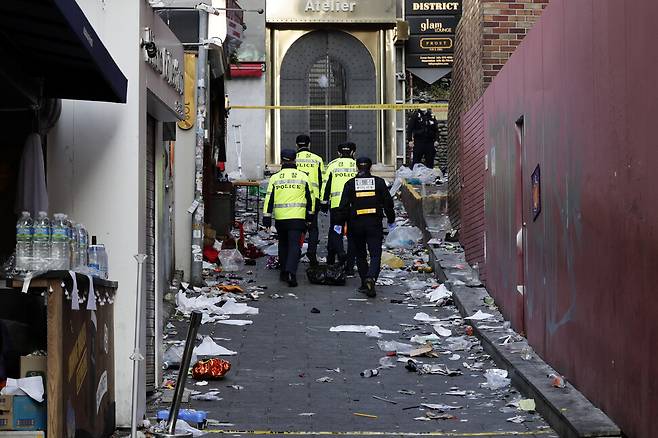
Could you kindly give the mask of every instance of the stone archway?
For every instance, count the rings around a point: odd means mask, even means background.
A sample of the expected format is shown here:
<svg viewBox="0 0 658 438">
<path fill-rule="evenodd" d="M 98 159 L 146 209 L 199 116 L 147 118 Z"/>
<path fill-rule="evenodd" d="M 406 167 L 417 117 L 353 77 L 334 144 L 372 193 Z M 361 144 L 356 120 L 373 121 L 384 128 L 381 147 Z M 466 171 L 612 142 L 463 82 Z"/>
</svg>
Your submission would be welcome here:
<svg viewBox="0 0 658 438">
<path fill-rule="evenodd" d="M 280 93 L 282 105 L 367 104 L 376 102 L 377 81 L 375 67 L 369 51 L 359 40 L 344 32 L 319 30 L 307 34 L 295 42 L 285 55 L 280 70 Z M 281 148 L 294 147 L 296 135 L 303 133 L 310 134 L 312 138 L 312 150 L 328 161 L 336 157 L 336 146 L 345 141 L 354 141 L 358 147 L 357 155 L 369 155 L 375 162 L 377 157 L 377 111 L 281 111 Z"/>
</svg>

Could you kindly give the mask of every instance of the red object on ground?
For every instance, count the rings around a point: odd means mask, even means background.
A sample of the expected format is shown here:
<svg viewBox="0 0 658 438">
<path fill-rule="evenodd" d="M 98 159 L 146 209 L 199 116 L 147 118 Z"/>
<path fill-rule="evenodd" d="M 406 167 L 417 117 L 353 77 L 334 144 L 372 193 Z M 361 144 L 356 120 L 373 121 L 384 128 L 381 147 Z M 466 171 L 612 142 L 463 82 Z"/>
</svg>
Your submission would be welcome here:
<svg viewBox="0 0 658 438">
<path fill-rule="evenodd" d="M 217 263 L 218 259 L 219 252 L 216 250 L 211 246 L 206 246 L 203 251 L 203 255 L 206 260 L 212 263 Z"/>
<path fill-rule="evenodd" d="M 217 358 L 204 361 L 199 361 L 192 367 L 192 376 L 195 380 L 210 379 L 217 379 L 222 378 L 227 374 L 231 367 L 230 362 Z"/>
</svg>

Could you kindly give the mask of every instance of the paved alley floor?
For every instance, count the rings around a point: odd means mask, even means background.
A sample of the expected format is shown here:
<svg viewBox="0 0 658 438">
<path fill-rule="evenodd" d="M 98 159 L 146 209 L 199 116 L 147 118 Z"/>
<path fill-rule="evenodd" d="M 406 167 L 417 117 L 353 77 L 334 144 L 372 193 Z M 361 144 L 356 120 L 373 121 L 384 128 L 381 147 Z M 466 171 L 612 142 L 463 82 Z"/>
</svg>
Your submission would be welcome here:
<svg viewBox="0 0 658 438">
<path fill-rule="evenodd" d="M 310 285 L 304 275 L 305 265 L 300 265 L 300 287 L 292 288 L 278 281 L 278 271 L 266 270 L 263 257 L 251 274 L 242 273 L 245 280 L 253 280 L 250 285 L 267 287 L 257 301 L 249 301 L 248 305 L 259 309 L 259 315 L 233 317 L 253 320 L 253 324 L 242 327 L 208 323 L 200 327 L 200 336 L 210 336 L 221 346 L 237 352 L 237 356 L 223 357 L 232 363 L 232 368 L 223 380 L 211 382 L 206 386 L 196 386 L 194 380 L 188 380 L 187 388 L 204 393 L 219 390 L 220 401 L 191 401 L 182 407 L 208 411 L 207 435 L 256 436 L 408 436 L 418 435 L 468 437 L 525 436 L 556 436 L 539 415 L 519 410 L 515 405 L 522 396 L 511 387 L 494 390 L 479 386 L 485 382 L 484 371 L 496 367 L 483 352 L 475 336 L 466 336 L 467 343 L 460 346 L 459 337 L 464 335 L 465 327 L 455 307 L 450 304 L 436 307 L 423 297 L 426 287 L 410 293 L 411 285 L 418 288 L 418 280 L 433 282 L 432 275 L 414 272 L 384 271 L 384 280 L 394 285 L 378 287 L 378 296 L 372 300 L 356 292 L 357 279 L 353 278 L 343 287 Z M 420 311 L 440 320 L 452 333 L 436 342 L 434 350 L 439 357 L 417 357 L 418 367 L 441 364 L 462 375 L 421 374 L 405 370 L 405 356 L 389 356 L 378 347 L 378 340 L 390 340 L 411 344 L 410 337 L 434 334 L 433 325 L 413 320 Z M 385 334 L 379 339 L 360 333 L 332 333 L 329 328 L 340 325 L 368 325 L 400 333 Z M 177 339 L 184 339 L 188 321 L 173 319 Z M 361 377 L 360 373 L 367 369 L 378 369 L 379 375 L 369 378 Z M 380 359 L 392 363 L 394 368 L 381 367 Z M 507 421 L 515 417 L 521 417 L 522 423 Z M 168 405 L 160 404 L 153 408 L 164 409 Z"/>
</svg>

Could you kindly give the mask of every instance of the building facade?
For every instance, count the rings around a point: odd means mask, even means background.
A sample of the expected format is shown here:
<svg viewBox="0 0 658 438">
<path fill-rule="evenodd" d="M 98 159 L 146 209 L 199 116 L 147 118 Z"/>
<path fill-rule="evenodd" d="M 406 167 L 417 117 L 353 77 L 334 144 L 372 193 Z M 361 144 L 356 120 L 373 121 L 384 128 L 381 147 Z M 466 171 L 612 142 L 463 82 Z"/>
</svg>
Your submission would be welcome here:
<svg viewBox="0 0 658 438">
<path fill-rule="evenodd" d="M 49 136 L 47 169 L 51 211 L 65 211 L 88 227 L 108 249 L 110 278 L 119 284 L 115 302 L 115 386 L 117 426 L 126 426 L 130 423 L 133 339 L 135 325 L 137 264 L 134 256 L 141 253 L 149 256 L 145 265 L 143 313 L 139 320 L 142 324 L 141 350 L 146 358 L 140 381 L 140 411 L 144 412 L 146 388 L 154 388 L 159 381 L 159 363 L 162 327 L 162 291 L 166 289 L 171 274 L 173 251 L 172 222 L 173 196 L 170 190 L 173 176 L 169 158 L 172 151 L 172 138 L 164 128 L 165 123 L 178 121 L 183 111 L 182 79 L 183 49 L 179 41 L 146 1 L 111 3 L 79 0 L 80 6 L 107 46 L 129 81 L 127 103 L 123 105 L 93 102 L 64 101 L 60 120 Z M 150 47 L 140 46 L 140 41 L 155 43 Z M 122 23 L 122 32 L 116 32 L 116 23 Z"/>
</svg>

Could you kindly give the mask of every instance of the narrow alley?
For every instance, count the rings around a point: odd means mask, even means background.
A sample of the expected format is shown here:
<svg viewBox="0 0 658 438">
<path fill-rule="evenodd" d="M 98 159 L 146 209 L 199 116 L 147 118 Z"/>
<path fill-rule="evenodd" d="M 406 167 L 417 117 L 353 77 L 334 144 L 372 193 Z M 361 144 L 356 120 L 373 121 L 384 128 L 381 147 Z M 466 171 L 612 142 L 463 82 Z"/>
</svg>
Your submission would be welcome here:
<svg viewBox="0 0 658 438">
<path fill-rule="evenodd" d="M 260 258 L 256 267 L 245 266 L 240 272 L 226 274 L 207 273 L 206 278 L 213 287 L 181 292 L 178 297 L 178 309 L 168 326 L 165 345 L 184 339 L 189 324 L 182 314 L 195 308 L 204 312 L 210 320 L 214 316 L 205 297 L 221 306 L 223 300 L 234 298 L 255 309 L 238 311 L 258 314 L 232 316 L 240 326 L 225 320 L 203 324 L 198 335 L 199 341 L 207 337 L 236 355 L 221 357 L 232 364 L 226 377 L 215 381 L 188 379 L 191 401 L 181 407 L 207 412 L 206 435 L 229 434 L 234 436 L 275 435 L 411 436 L 421 434 L 433 436 L 556 436 L 534 409 L 534 401 L 524 399 L 504 378 L 500 388 L 487 388 L 486 372 L 498 368 L 482 348 L 453 304 L 449 292 L 428 273 L 429 252 L 417 241 L 411 249 L 388 249 L 402 260 L 402 269 L 386 269 L 380 277 L 377 297 L 371 300 L 356 291 L 357 279 L 349 279 L 346 286 L 311 285 L 304 277 L 298 288 L 290 288 L 278 279 L 278 271 L 266 269 L 268 257 Z M 241 285 L 245 293 L 236 295 L 220 292 L 219 285 Z M 166 404 L 154 403 L 151 413 L 168 408 Z M 175 372 L 165 372 L 165 382 L 175 379 Z M 361 375 L 367 369 L 379 373 L 369 378 Z M 412 372 L 407 368 L 410 360 L 416 363 Z M 491 321 L 492 325 L 503 325 L 502 321 Z"/>
</svg>

